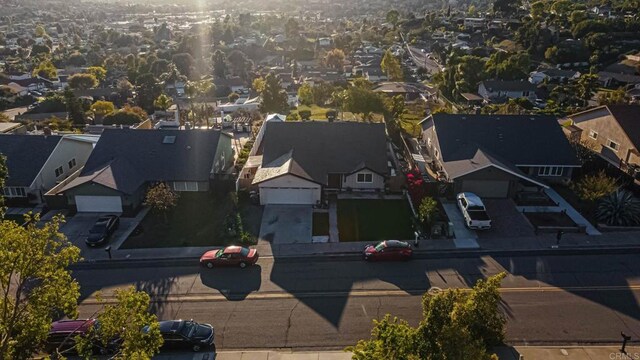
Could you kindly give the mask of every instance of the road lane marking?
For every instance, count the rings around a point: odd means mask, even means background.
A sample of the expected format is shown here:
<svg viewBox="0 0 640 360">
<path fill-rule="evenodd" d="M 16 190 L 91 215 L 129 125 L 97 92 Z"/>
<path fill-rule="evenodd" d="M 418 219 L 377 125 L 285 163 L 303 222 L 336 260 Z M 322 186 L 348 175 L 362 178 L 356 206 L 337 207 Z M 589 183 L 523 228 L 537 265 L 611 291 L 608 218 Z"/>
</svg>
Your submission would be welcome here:
<svg viewBox="0 0 640 360">
<path fill-rule="evenodd" d="M 157 296 L 159 295 L 152 296 L 151 301 L 155 303 L 222 301 L 232 300 L 236 301 L 241 300 L 267 300 L 312 298 L 323 297 L 387 297 L 410 296 L 422 295 L 425 291 L 423 290 L 404 290 L 397 289 L 393 290 L 357 290 L 325 292 L 303 292 L 299 293 L 277 292 L 255 292 L 247 294 L 236 293 L 218 294 L 196 294 Z M 531 293 L 560 292 L 609 291 L 640 291 L 640 285 L 631 285 L 627 286 L 621 285 L 619 286 L 571 286 L 562 288 L 550 286 L 530 287 L 519 287 L 501 288 L 500 293 Z M 81 305 L 97 305 L 101 304 L 97 299 L 91 297 L 81 302 Z M 112 304 L 116 303 L 115 297 L 106 296 L 102 296 L 105 304 Z M 462 291 L 470 291 L 470 288 L 457 288 Z"/>
</svg>

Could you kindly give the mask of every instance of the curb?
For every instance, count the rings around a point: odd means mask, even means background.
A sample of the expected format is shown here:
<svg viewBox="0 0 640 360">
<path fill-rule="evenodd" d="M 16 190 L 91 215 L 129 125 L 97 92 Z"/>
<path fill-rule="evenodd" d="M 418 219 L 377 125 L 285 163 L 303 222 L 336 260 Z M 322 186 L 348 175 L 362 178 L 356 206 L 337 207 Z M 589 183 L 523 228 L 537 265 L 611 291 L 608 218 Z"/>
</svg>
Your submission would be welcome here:
<svg viewBox="0 0 640 360">
<path fill-rule="evenodd" d="M 627 254 L 640 253 L 640 246 L 591 246 L 587 247 L 577 246 L 569 247 L 535 249 L 493 250 L 474 249 L 466 250 L 453 249 L 449 250 L 415 250 L 413 259 L 467 258 L 485 256 L 509 256 L 513 257 L 536 256 L 552 256 L 618 254 Z M 199 266 L 199 256 L 198 257 L 166 258 L 85 260 L 68 267 L 73 270 L 122 268 L 135 267 L 172 267 Z M 316 253 L 274 256 L 262 256 L 262 258 L 274 259 L 279 262 L 305 262 L 312 258 L 316 261 L 353 260 L 362 260 L 361 251 L 353 252 L 321 253 Z"/>
</svg>

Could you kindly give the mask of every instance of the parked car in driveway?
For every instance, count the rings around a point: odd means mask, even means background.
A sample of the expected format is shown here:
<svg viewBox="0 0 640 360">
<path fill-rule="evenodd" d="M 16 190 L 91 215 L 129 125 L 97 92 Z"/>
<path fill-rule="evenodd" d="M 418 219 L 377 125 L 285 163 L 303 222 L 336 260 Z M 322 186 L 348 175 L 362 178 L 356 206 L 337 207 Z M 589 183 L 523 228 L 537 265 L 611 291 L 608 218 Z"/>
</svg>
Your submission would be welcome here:
<svg viewBox="0 0 640 360">
<path fill-rule="evenodd" d="M 96 246 L 101 245 L 107 242 L 109 238 L 115 231 L 119 226 L 120 221 L 119 216 L 115 215 L 100 216 L 93 226 L 89 231 L 89 234 L 85 241 L 89 246 Z"/>
<path fill-rule="evenodd" d="M 365 247 L 363 255 L 364 259 L 368 261 L 389 261 L 408 260 L 413 256 L 413 251 L 410 244 L 406 242 L 395 240 L 388 240 L 377 243 L 375 246 L 370 244 Z"/>
<path fill-rule="evenodd" d="M 244 268 L 250 265 L 254 265 L 258 261 L 259 255 L 257 250 L 239 246 L 228 246 L 226 248 L 208 251 L 201 256 L 200 260 L 200 264 L 209 268 L 225 266 L 237 266 Z"/>
<path fill-rule="evenodd" d="M 159 329 L 164 341 L 163 347 L 184 348 L 189 348 L 195 352 L 197 352 L 210 346 L 214 346 L 214 328 L 209 324 L 201 324 L 191 320 L 168 320 L 159 322 Z"/>
<path fill-rule="evenodd" d="M 491 221 L 486 211 L 486 209 L 480 197 L 473 193 L 467 192 L 457 194 L 457 204 L 463 215 L 466 226 L 471 229 L 478 230 L 491 229 Z"/>
</svg>

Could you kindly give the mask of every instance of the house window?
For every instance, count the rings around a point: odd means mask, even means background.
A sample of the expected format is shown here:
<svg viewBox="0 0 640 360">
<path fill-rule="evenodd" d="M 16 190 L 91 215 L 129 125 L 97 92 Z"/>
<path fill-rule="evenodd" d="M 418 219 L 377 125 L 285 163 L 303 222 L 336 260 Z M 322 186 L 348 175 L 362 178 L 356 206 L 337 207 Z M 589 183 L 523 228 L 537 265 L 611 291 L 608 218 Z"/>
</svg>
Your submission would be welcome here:
<svg viewBox="0 0 640 360">
<path fill-rule="evenodd" d="M 598 133 L 596 131 L 592 130 L 590 130 L 589 133 L 589 137 L 592 139 L 597 140 L 598 136 Z"/>
<path fill-rule="evenodd" d="M 27 197 L 26 191 L 24 187 L 5 187 L 2 189 L 2 193 L 5 197 L 10 198 L 23 197 Z"/>
<path fill-rule="evenodd" d="M 562 167 L 540 167 L 538 170 L 538 175 L 541 176 L 562 176 L 564 168 Z"/>
<path fill-rule="evenodd" d="M 76 165 L 76 159 L 75 158 L 71 159 L 68 163 L 69 169 L 73 169 Z"/>
<path fill-rule="evenodd" d="M 357 183 L 372 183 L 373 181 L 373 174 L 369 173 L 360 173 L 358 174 L 357 175 L 357 180 L 356 178 Z"/>
<path fill-rule="evenodd" d="M 617 152 L 619 150 L 620 146 L 621 145 L 617 143 L 609 139 L 608 138 L 607 147 L 608 147 L 613 150 Z"/>
<path fill-rule="evenodd" d="M 61 165 L 60 167 L 56 168 L 55 171 L 55 176 L 58 177 L 59 177 L 64 173 L 63 168 Z"/>
<path fill-rule="evenodd" d="M 523 93 L 523 97 L 529 97 L 530 93 L 529 91 L 524 91 Z"/>
<path fill-rule="evenodd" d="M 173 182 L 173 187 L 174 191 L 180 191 L 178 192 L 189 191 L 198 191 L 198 186 L 197 182 Z"/>
</svg>

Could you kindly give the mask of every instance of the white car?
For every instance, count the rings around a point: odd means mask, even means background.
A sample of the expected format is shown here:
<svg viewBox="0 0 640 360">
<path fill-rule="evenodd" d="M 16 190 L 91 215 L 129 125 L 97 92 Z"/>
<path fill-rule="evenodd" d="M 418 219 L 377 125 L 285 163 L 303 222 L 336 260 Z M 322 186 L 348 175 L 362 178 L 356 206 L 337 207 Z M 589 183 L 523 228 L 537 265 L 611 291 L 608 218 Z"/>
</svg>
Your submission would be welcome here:
<svg viewBox="0 0 640 360">
<path fill-rule="evenodd" d="M 469 229 L 478 230 L 485 230 L 491 228 L 491 221 L 486 211 L 486 209 L 480 197 L 473 193 L 467 192 L 457 194 L 457 204 L 463 215 L 465 224 Z"/>
</svg>

